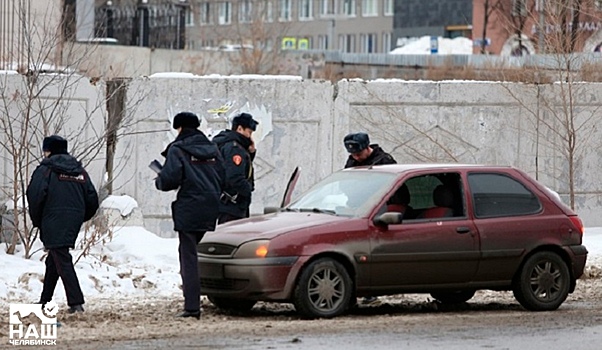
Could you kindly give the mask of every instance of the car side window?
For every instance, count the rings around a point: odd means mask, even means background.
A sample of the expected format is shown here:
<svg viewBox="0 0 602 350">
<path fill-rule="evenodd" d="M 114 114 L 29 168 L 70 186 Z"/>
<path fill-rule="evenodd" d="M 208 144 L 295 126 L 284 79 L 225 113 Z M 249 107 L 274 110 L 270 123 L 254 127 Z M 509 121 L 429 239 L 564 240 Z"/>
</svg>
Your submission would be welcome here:
<svg viewBox="0 0 602 350">
<path fill-rule="evenodd" d="M 517 180 L 506 175 L 493 173 L 469 173 L 468 178 L 476 218 L 529 215 L 540 211 L 542 207 L 538 197 L 525 186 Z"/>
<path fill-rule="evenodd" d="M 458 173 L 437 173 L 418 176 L 409 179 L 397 187 L 387 200 L 385 207 L 378 211 L 381 213 L 386 211 L 393 212 L 403 212 L 403 221 L 418 219 L 430 219 L 452 217 L 463 217 L 465 215 L 461 177 Z"/>
</svg>

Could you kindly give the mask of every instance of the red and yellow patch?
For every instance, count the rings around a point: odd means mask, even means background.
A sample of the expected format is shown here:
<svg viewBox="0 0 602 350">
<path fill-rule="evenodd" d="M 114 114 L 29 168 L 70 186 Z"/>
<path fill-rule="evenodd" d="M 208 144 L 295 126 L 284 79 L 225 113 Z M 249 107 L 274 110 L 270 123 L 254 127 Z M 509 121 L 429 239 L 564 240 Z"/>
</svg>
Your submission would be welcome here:
<svg viewBox="0 0 602 350">
<path fill-rule="evenodd" d="M 232 159 L 235 165 L 239 166 L 242 162 L 242 157 L 239 155 L 234 155 Z"/>
</svg>

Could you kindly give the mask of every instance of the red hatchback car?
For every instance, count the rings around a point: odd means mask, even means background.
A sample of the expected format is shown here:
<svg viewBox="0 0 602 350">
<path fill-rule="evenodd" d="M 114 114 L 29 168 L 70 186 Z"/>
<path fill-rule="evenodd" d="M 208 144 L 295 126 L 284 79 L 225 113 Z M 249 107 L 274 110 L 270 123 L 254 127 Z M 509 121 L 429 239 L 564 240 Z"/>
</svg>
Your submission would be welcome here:
<svg viewBox="0 0 602 350">
<path fill-rule="evenodd" d="M 519 303 L 528 310 L 556 310 L 575 288 L 576 281 L 583 273 L 588 250 L 582 245 L 583 225 L 578 216 L 561 202 L 559 196 L 518 169 L 510 167 L 446 164 L 418 164 L 363 167 L 341 170 L 325 178 L 292 203 L 276 212 L 220 225 L 215 232 L 206 234 L 198 248 L 202 292 L 219 308 L 242 311 L 251 309 L 257 301 L 291 302 L 303 317 L 332 317 L 342 314 L 355 303 L 356 297 L 387 295 L 402 293 L 428 293 L 442 303 L 456 303 L 468 301 L 478 289 L 512 290 Z"/>
</svg>

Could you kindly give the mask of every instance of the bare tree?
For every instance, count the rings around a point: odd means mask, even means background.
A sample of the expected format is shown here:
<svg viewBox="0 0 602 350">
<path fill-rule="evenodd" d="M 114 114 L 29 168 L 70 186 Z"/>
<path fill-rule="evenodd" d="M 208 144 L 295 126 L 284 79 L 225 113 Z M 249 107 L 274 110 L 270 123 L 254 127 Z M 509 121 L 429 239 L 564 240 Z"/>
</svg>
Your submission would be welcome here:
<svg viewBox="0 0 602 350">
<path fill-rule="evenodd" d="M 11 63 L 19 74 L 0 74 L 0 147 L 4 160 L 3 176 L 5 183 L 0 189 L 3 198 L 9 198 L 8 207 L 12 208 L 11 223 L 13 234 L 6 248 L 7 253 L 14 254 L 17 244 L 23 243 L 25 258 L 31 258 L 33 245 L 38 237 L 38 230 L 33 228 L 29 219 L 25 194 L 30 176 L 39 161 L 42 152 L 40 147 L 43 137 L 53 134 L 60 134 L 69 140 L 71 154 L 81 161 L 85 167 L 92 166 L 99 170 L 111 167 L 111 176 L 115 167 L 107 158 L 113 158 L 111 150 L 118 138 L 122 136 L 133 111 L 121 111 L 111 116 L 107 115 L 107 101 L 119 97 L 119 93 L 125 88 L 125 84 L 116 84 L 107 94 L 105 85 L 102 81 L 92 80 L 77 73 L 77 68 L 85 58 L 96 50 L 96 46 L 77 46 L 65 41 L 62 28 L 69 27 L 69 23 L 62 22 L 56 25 L 51 18 L 46 17 L 32 21 L 26 7 L 18 8 L 19 25 L 24 42 L 23 61 Z M 111 193 L 112 176 L 99 185 L 101 194 Z M 49 4 L 48 16 L 56 14 Z M 81 90 L 86 90 L 87 98 L 81 99 Z M 69 20 L 67 16 L 62 21 Z"/>
<path fill-rule="evenodd" d="M 480 54 L 487 54 L 486 48 L 487 44 L 487 29 L 490 22 L 490 18 L 492 14 L 496 11 L 498 11 L 502 0 L 484 0 L 483 7 L 483 23 L 482 40 L 480 44 Z"/>
<path fill-rule="evenodd" d="M 575 209 L 575 197 L 578 190 L 577 180 L 582 159 L 590 148 L 597 148 L 602 144 L 595 138 L 597 126 L 600 122 L 599 105 L 586 103 L 588 98 L 587 85 L 582 82 L 589 80 L 586 75 L 589 68 L 585 63 L 585 56 L 573 53 L 582 46 L 585 39 L 583 32 L 579 30 L 581 20 L 594 17 L 593 7 L 587 7 L 582 0 L 545 0 L 545 6 L 539 11 L 545 11 L 546 29 L 544 36 L 546 51 L 550 53 L 548 67 L 539 67 L 541 77 L 548 76 L 552 77 L 552 83 L 542 83 L 530 85 L 536 90 L 537 100 L 537 108 L 529 107 L 530 103 L 521 96 L 514 94 L 508 89 L 511 96 L 528 111 L 527 116 L 531 121 L 537 149 L 560 155 L 563 162 L 554 169 L 555 173 L 564 174 L 556 179 L 567 192 L 570 207 Z M 529 11 L 525 16 L 535 18 L 537 14 Z M 538 161 L 540 157 L 539 150 L 535 161 Z M 543 169 L 537 164 L 538 173 Z"/>
<path fill-rule="evenodd" d="M 278 20 L 278 13 L 273 13 L 272 2 L 258 0 L 245 0 L 233 2 L 232 17 L 232 24 L 226 28 L 222 26 L 203 26 L 204 36 L 216 44 L 225 48 L 230 44 L 228 52 L 224 52 L 227 56 L 233 69 L 238 73 L 247 74 L 280 74 L 282 70 L 280 66 L 281 59 L 280 40 L 287 35 L 291 26 L 290 22 Z M 197 12 L 204 11 L 194 4 L 191 4 L 191 11 Z"/>
</svg>

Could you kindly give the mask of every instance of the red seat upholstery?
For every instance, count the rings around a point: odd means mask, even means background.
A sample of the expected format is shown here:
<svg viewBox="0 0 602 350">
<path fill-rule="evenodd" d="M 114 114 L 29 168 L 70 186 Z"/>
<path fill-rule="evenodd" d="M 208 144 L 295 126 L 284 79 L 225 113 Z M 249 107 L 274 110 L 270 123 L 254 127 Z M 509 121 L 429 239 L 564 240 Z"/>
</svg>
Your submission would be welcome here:
<svg viewBox="0 0 602 350">
<path fill-rule="evenodd" d="M 404 183 L 391 197 L 387 202 L 387 212 L 394 212 L 405 213 L 408 207 L 410 200 L 410 195 L 408 187 Z"/>
<path fill-rule="evenodd" d="M 450 189 L 442 185 L 438 185 L 433 192 L 433 201 L 436 207 L 430 208 L 423 212 L 421 216 L 423 218 L 432 218 L 453 217 L 454 215 L 452 207 L 454 202 L 453 193 Z"/>
</svg>

